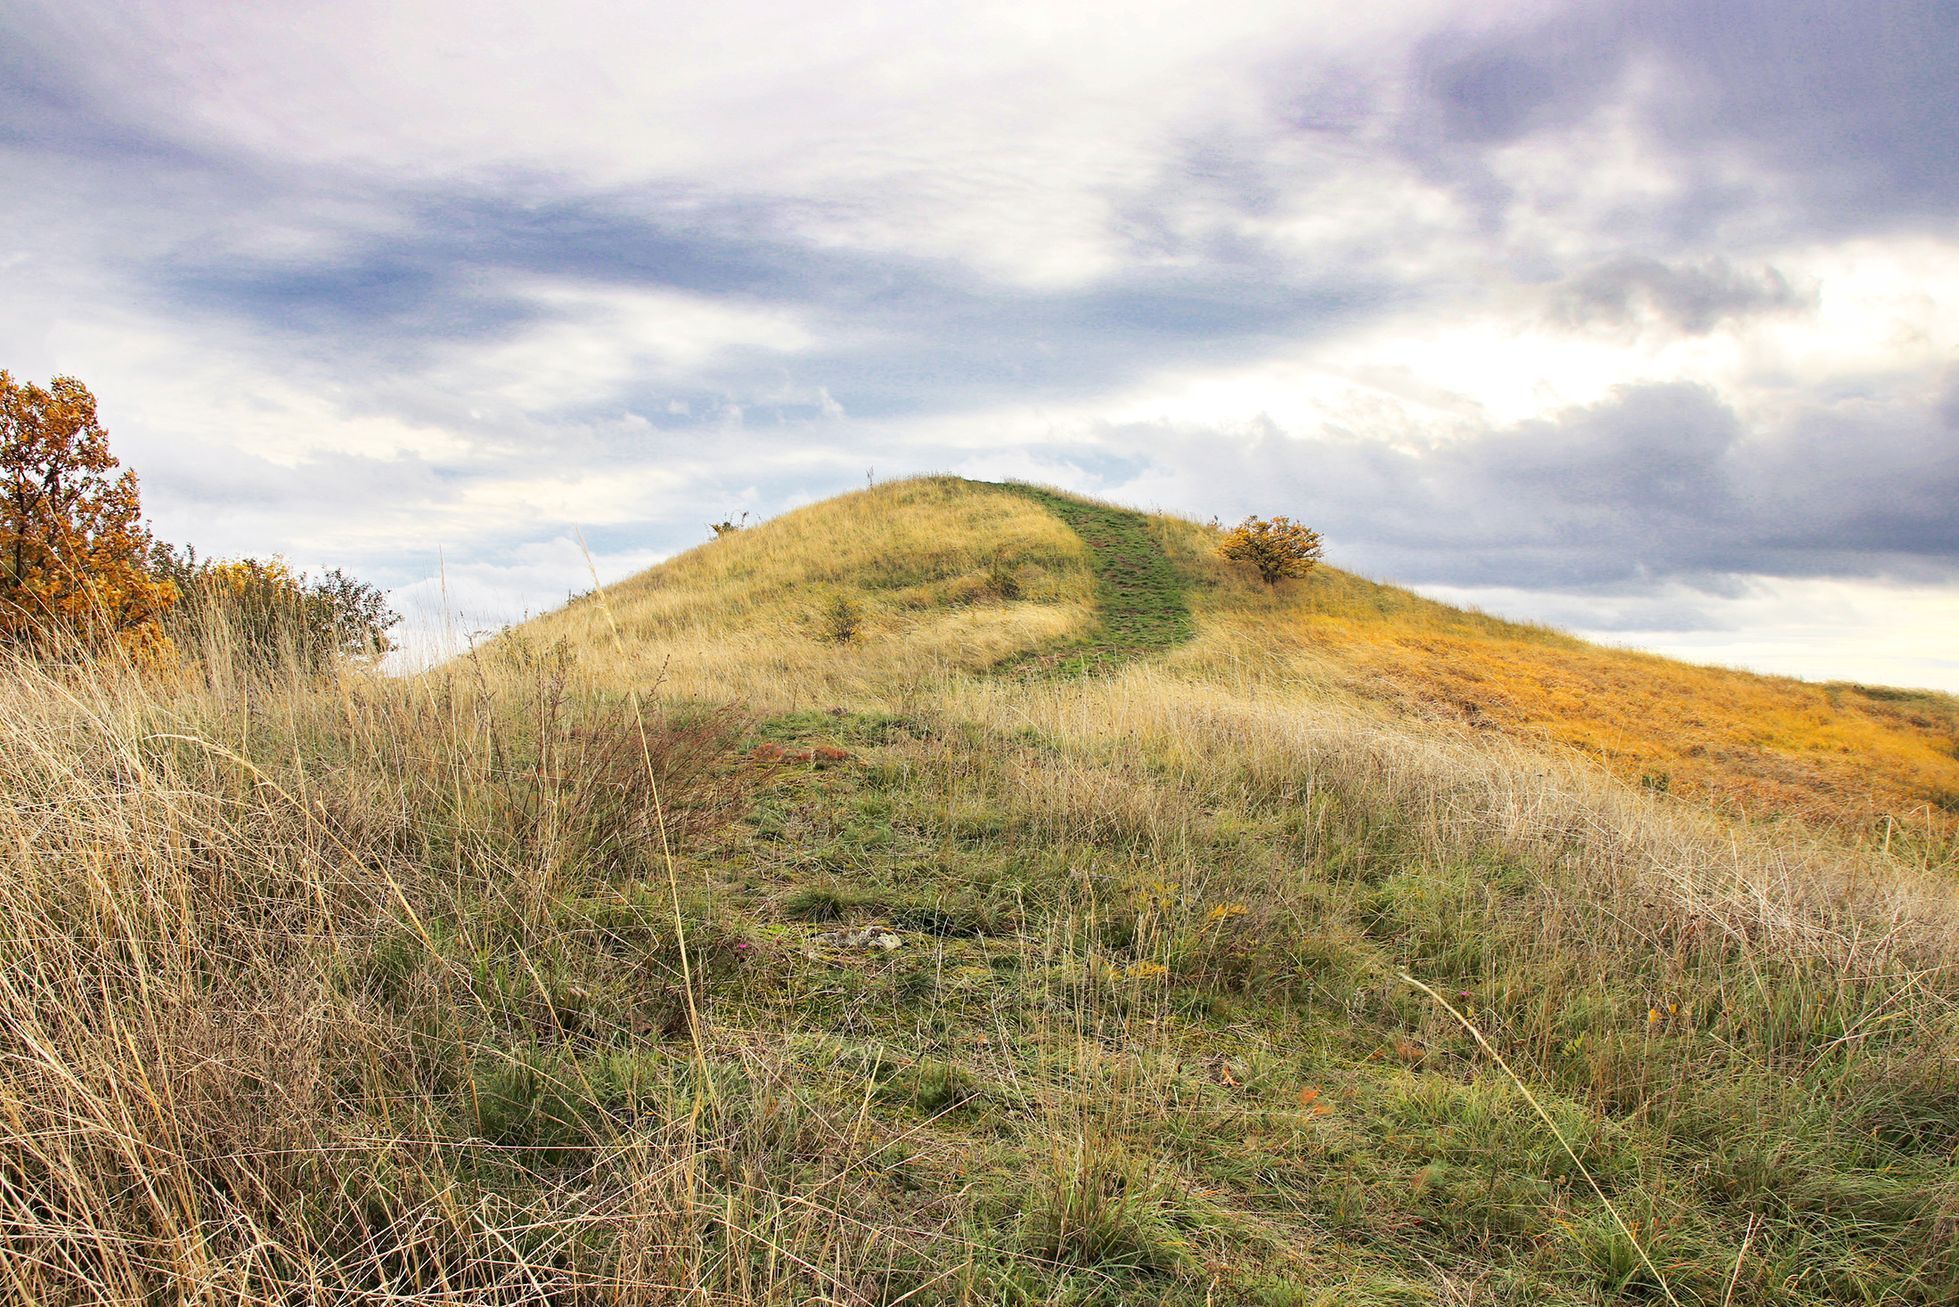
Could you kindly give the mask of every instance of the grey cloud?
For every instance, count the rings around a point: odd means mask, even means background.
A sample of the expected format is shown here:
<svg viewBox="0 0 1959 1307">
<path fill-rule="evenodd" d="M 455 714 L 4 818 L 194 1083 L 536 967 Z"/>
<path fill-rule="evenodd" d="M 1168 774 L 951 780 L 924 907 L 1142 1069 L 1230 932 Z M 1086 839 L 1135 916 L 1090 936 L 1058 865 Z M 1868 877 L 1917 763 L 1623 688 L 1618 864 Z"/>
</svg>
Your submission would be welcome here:
<svg viewBox="0 0 1959 1307">
<path fill-rule="evenodd" d="M 1418 86 L 1435 127 L 1449 140 L 1480 145 L 1504 145 L 1534 131 L 1568 125 L 1588 115 L 1611 90 L 1627 52 L 1621 43 L 1602 39 L 1587 24 L 1553 21 L 1533 31 L 1529 41 L 1501 41 L 1465 49 L 1458 33 L 1444 32 L 1424 43 L 1417 54 Z"/>
<path fill-rule="evenodd" d="M 1959 8 L 1939 0 L 1908 0 L 1876 6 L 1842 5 L 1826 0 L 1731 0 L 1713 5 L 1683 1 L 1656 11 L 1655 35 L 1685 72 L 1686 92 L 1664 105 L 1664 123 L 1677 146 L 1711 142 L 1743 148 L 1779 171 L 1781 183 L 1811 219 L 1839 228 L 1884 228 L 1927 218 L 1949 219 L 1959 202 L 1959 171 L 1950 166 L 1952 142 L 1959 127 L 1959 100 L 1952 70 L 1959 65 Z"/>
<path fill-rule="evenodd" d="M 1798 560 L 1818 554 L 1842 562 L 1857 555 L 1933 560 L 1951 566 L 1959 557 L 1959 446 L 1935 413 L 1904 410 L 1882 402 L 1856 400 L 1836 407 L 1812 409 L 1799 415 L 1783 438 L 1767 445 L 1749 462 L 1758 540 Z"/>
<path fill-rule="evenodd" d="M 1292 435 L 1271 428 L 1251 442 L 1227 442 L 1197 430 L 1130 426 L 1109 437 L 1153 464 L 1152 483 L 1167 481 L 1236 511 L 1293 511 L 1324 531 L 1339 561 L 1410 583 L 1644 594 L 1675 581 L 1730 594 L 1749 576 L 1959 577 L 1959 451 L 1927 410 L 1857 405 L 1807 414 L 1791 430 L 1750 434 L 1731 410 L 1702 386 L 1673 384 L 1628 387 L 1600 404 L 1462 440 L 1411 448 L 1325 435 Z"/>
<path fill-rule="evenodd" d="M 348 373 L 414 367 L 439 346 L 494 339 L 534 320 L 537 312 L 507 287 L 530 275 L 582 280 L 598 286 L 671 288 L 804 311 L 818 324 L 824 344 L 792 359 L 770 351 L 731 351 L 679 398 L 702 410 L 788 389 L 824 387 L 849 414 L 874 418 L 1090 392 L 1140 376 L 1165 363 L 1233 358 L 1281 339 L 1295 340 L 1405 301 L 1408 292 L 1331 269 L 1297 269 L 1258 249 L 1239 248 L 1189 266 L 1134 271 L 1116 283 L 1040 292 L 994 282 L 937 262 L 812 246 L 789 233 L 791 215 L 761 203 L 730 204 L 682 219 L 658 199 L 644 195 L 562 196 L 542 205 L 473 192 L 398 198 L 403 229 L 357 241 L 330 261 L 242 256 L 208 245 L 158 265 L 150 273 L 156 299 L 283 338 L 288 348 L 330 344 Z M 671 388 L 622 400 L 651 420 L 669 417 Z"/>
<path fill-rule="evenodd" d="M 1719 257 L 1694 263 L 1669 264 L 1654 258 L 1626 256 L 1601 263 L 1563 283 L 1554 299 L 1554 313 L 1567 324 L 1598 323 L 1633 325 L 1656 318 L 1687 334 L 1706 334 L 1725 321 L 1759 314 L 1794 311 L 1814 304 L 1814 294 L 1797 290 L 1777 269 L 1766 265 L 1756 272 L 1742 271 Z"/>
<path fill-rule="evenodd" d="M 1671 198 L 1612 219 L 1628 239 L 1704 240 L 1727 226 L 1759 236 L 1888 230 L 1948 221 L 1959 206 L 1959 171 L 1950 166 L 1951 143 L 1959 133 L 1959 100 L 1951 70 L 1959 64 L 1959 8 L 1933 0 L 1906 0 L 1880 6 L 1845 5 L 1826 0 L 1664 0 L 1640 5 L 1577 3 L 1542 19 L 1485 32 L 1443 31 L 1416 48 L 1410 70 L 1417 95 L 1400 128 L 1399 147 L 1433 174 L 1451 179 L 1468 197 L 1493 206 L 1508 198 L 1478 153 L 1582 120 L 1619 92 L 1622 75 L 1634 65 L 1657 70 L 1662 87 L 1643 107 L 1646 128 L 1672 152 L 1677 184 Z M 1761 181 L 1736 184 L 1721 169 L 1729 156 L 1752 162 Z"/>
</svg>

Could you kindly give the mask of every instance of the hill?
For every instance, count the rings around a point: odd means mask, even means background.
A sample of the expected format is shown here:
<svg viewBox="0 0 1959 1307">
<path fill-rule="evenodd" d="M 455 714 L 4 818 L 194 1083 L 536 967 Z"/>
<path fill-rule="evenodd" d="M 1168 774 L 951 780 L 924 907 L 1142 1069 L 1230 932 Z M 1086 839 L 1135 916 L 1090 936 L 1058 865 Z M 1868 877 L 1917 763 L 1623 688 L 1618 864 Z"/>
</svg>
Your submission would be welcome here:
<svg viewBox="0 0 1959 1307">
<path fill-rule="evenodd" d="M 1443 606 L 1330 569 L 1271 593 L 1215 560 L 1207 528 L 1041 490 L 935 478 L 876 487 L 733 534 L 571 605 L 423 678 L 266 682 L 216 668 L 181 686 L 14 666 L 0 700 L 5 1062 L 0 1064 L 0 1260 L 21 1299 L 466 1302 L 1198 1303 L 1946 1303 L 1959 1294 L 1959 1041 L 1952 699 L 1697 669 Z"/>
<path fill-rule="evenodd" d="M 1843 829 L 1951 833 L 1959 807 L 1959 700 L 1943 694 L 1762 676 L 1592 645 L 1554 631 L 1457 609 L 1326 566 L 1275 593 L 1215 555 L 1216 531 L 1033 488 L 933 479 L 898 483 L 828 501 L 701 548 L 613 589 L 608 598 L 630 658 L 659 660 L 686 692 L 780 706 L 826 704 L 850 687 L 874 701 L 898 683 L 1039 664 L 1106 669 L 1154 653 L 1168 676 L 1311 701 L 1371 705 L 1402 721 L 1454 726 L 1577 751 L 1646 788 L 1686 795 L 1743 818 L 1799 817 Z M 533 633 L 614 659 L 615 644 L 593 599 L 538 622 Z M 845 647 L 821 640 L 822 606 L 841 598 L 863 612 L 864 629 Z"/>
</svg>

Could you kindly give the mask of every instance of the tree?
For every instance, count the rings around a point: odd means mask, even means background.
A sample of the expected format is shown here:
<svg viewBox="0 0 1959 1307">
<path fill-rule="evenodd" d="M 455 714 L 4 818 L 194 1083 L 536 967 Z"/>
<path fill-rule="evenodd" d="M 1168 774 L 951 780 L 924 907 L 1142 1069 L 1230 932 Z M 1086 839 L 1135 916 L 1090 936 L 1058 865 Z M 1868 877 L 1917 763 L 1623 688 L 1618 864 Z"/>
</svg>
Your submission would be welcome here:
<svg viewBox="0 0 1959 1307">
<path fill-rule="evenodd" d="M 175 587 L 146 566 L 153 542 L 142 518 L 136 477 L 109 452 L 106 433 L 98 421 L 95 398 L 79 380 L 59 375 L 44 389 L 0 371 L 0 643 L 48 654 L 119 648 L 145 661 L 168 655 L 171 646 L 159 620 L 178 598 Z"/>
<path fill-rule="evenodd" d="M 1317 532 L 1284 516 L 1266 519 L 1251 515 L 1224 535 L 1219 548 L 1220 555 L 1226 559 L 1251 562 L 1266 585 L 1275 588 L 1280 579 L 1303 577 L 1315 566 L 1322 552 L 1321 538 Z"/>
</svg>

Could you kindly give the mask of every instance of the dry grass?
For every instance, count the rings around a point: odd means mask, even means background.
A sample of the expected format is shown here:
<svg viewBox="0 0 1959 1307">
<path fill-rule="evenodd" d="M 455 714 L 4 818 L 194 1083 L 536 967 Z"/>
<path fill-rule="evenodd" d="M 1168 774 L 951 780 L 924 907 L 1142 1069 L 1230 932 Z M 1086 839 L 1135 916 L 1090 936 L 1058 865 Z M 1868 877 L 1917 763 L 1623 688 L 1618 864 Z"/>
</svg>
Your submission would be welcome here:
<svg viewBox="0 0 1959 1307">
<path fill-rule="evenodd" d="M 622 663 L 598 599 L 590 595 L 525 627 L 523 638 L 541 644 L 560 641 L 614 685 L 660 683 L 668 693 L 717 701 L 733 694 L 758 707 L 880 703 L 962 672 L 983 669 L 1076 635 L 1091 622 L 1093 583 L 1082 542 L 1053 516 L 1005 489 L 974 489 L 950 477 L 888 483 L 845 499 L 826 501 L 708 543 L 611 590 L 605 597 L 630 652 Z M 825 611 L 840 596 L 862 611 L 861 629 L 849 642 L 832 639 Z M 1013 598 L 998 595 L 990 577 L 1004 568 L 1017 582 Z"/>
<path fill-rule="evenodd" d="M 1592 645 L 1553 631 L 1457 609 L 1327 568 L 1270 596 L 1246 577 L 1226 571 L 1211 555 L 1212 533 L 1188 523 L 1164 521 L 1161 528 L 1187 571 L 1200 577 L 1201 640 L 1179 662 L 1205 679 L 1257 683 L 1304 700 L 1334 697 L 1382 706 L 1404 720 L 1458 725 L 1539 745 L 1571 749 L 1630 782 L 1691 798 L 1743 818 L 1793 817 L 1861 836 L 1898 828 L 1947 840 L 1959 829 L 1959 701 L 1947 695 L 1762 676 Z"/>
<path fill-rule="evenodd" d="M 632 650 L 622 660 L 589 602 L 421 678 L 254 676 L 234 668 L 164 686 L 115 668 L 0 667 L 0 1270 L 14 1302 L 1260 1303 L 1465 1301 L 1934 1304 L 1959 1293 L 1959 1186 L 1949 1149 L 1959 1110 L 1959 916 L 1949 844 L 1750 823 L 1623 781 L 1519 719 L 1496 730 L 1383 708 L 1358 647 L 1427 640 L 1434 657 L 1628 675 L 1645 664 L 1329 575 L 1312 603 L 1267 601 L 1206 561 L 1201 528 L 1156 524 L 1191 584 L 1198 638 L 1169 656 L 1090 679 L 988 675 L 984 669 L 1081 633 L 1093 580 L 1077 543 L 1023 497 L 927 480 L 831 502 L 703 548 L 609 596 Z M 1800 728 L 1878 754 L 1921 731 L 1881 696 Z M 1679 693 L 1794 695 L 1778 683 L 1679 669 Z M 841 592 L 866 612 L 861 640 L 824 639 L 819 605 Z M 890 956 L 850 950 L 825 934 L 868 923 L 905 938 Z M 1404 971 L 1475 1023 L 1473 1040 Z M 1374 677 L 1441 675 L 1414 658 Z M 1004 561 L 1022 597 L 988 588 Z M 660 845 L 675 849 L 675 912 Z"/>
<path fill-rule="evenodd" d="M 1902 949 L 1916 966 L 1945 966 L 1959 944 L 1959 907 L 1950 862 L 1914 865 L 1812 833 L 1738 829 L 1711 813 L 1642 793 L 1578 759 L 1467 731 L 1425 729 L 1332 704 L 1312 705 L 1211 685 L 1145 665 L 1099 681 L 1035 686 L 969 682 L 946 692 L 954 715 L 1006 731 L 1031 728 L 1095 759 L 1147 756 L 1152 772 L 1209 793 L 1296 791 L 1306 800 L 1315 786 L 1366 794 L 1398 815 L 1401 839 L 1418 857 L 1440 861 L 1486 846 L 1549 865 L 1571 860 L 1590 899 L 1640 905 L 1637 914 L 1615 913 L 1616 925 L 1640 938 L 1691 937 L 1750 940 L 1791 952 L 1836 955 L 1855 947 L 1879 947 L 1888 956 Z M 1148 811 L 1156 791 L 1117 773 L 1045 765 L 1025 775 L 1037 807 L 1052 804 L 1066 821 L 1109 820 L 1127 810 L 1147 829 L 1173 820 Z M 1576 929 L 1594 905 L 1573 901 Z"/>
<path fill-rule="evenodd" d="M 1950 825 L 1949 796 L 1959 790 L 1959 758 L 1952 753 L 1959 714 L 1937 696 L 1925 695 L 1920 712 L 1855 687 L 1825 686 L 1688 665 L 1652 656 L 1592 647 L 1564 648 L 1500 636 L 1382 630 L 1372 622 L 1309 616 L 1286 622 L 1266 638 L 1297 642 L 1347 665 L 1355 677 L 1406 711 L 1563 744 L 1596 758 L 1623 777 L 1713 802 L 1739 814 L 1784 814 L 1863 828 L 1886 816 Z"/>
<path fill-rule="evenodd" d="M 626 892 L 653 851 L 651 787 L 660 787 L 669 835 L 699 847 L 746 807 L 755 778 L 730 764 L 734 723 L 717 714 L 661 713 L 646 738 L 554 661 L 480 659 L 416 684 L 361 676 L 321 683 L 282 679 L 161 690 L 114 669 L 0 668 L 0 1030 L 0 1244 L 10 1302 L 759 1301 L 754 1286 L 855 1274 L 853 1258 L 887 1266 L 898 1231 L 848 1228 L 806 1198 L 806 1171 L 772 1185 L 727 1160 L 813 1138 L 865 1137 L 847 1102 L 801 1098 L 781 1052 L 736 1037 L 709 1042 L 724 1096 L 706 1098 L 686 1056 L 635 1058 L 619 1034 L 666 1035 L 686 1027 L 671 920 Z M 596 960 L 567 916 L 634 945 L 630 969 Z M 696 922 L 698 962 L 728 948 L 707 916 Z M 832 1267 L 776 1263 L 793 1248 Z"/>
</svg>

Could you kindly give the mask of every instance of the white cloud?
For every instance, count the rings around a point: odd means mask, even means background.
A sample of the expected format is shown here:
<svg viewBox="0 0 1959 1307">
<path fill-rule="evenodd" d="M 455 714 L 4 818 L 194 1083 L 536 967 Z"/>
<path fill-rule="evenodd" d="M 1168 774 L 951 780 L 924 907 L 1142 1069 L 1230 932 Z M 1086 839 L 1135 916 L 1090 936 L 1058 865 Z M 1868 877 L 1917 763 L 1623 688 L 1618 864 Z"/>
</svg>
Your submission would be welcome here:
<svg viewBox="0 0 1959 1307">
<path fill-rule="evenodd" d="M 473 405 L 500 402 L 521 413 L 609 404 L 627 383 L 687 385 L 724 355 L 738 349 L 789 355 L 809 347 L 816 337 L 800 314 L 780 307 L 670 290 L 514 279 L 498 288 L 503 294 L 525 301 L 537 316 L 507 337 L 487 344 L 471 341 L 454 342 L 422 379 L 440 392 L 466 398 Z"/>
<path fill-rule="evenodd" d="M 1959 691 L 1959 659 L 1949 635 L 1959 628 L 1959 594 L 1951 587 L 1854 582 L 1825 578 L 1756 578 L 1735 595 L 1718 595 L 1677 586 L 1653 595 L 1610 597 L 1498 588 L 1428 587 L 1426 591 L 1444 600 L 1565 627 L 1600 642 L 1648 650 L 1691 661 L 1814 680 L 1838 680 Z"/>
<path fill-rule="evenodd" d="M 1294 77 L 1344 62 L 1356 65 L 1420 31 L 1453 6 L 1425 2 L 1324 11 L 1238 0 L 1186 0 L 1145 10 L 1108 0 L 1059 7 L 1031 2 L 803 9 L 758 1 L 709 6 L 392 4 L 377 0 L 251 8 L 152 0 L 103 11 L 63 4 L 39 6 L 61 45 L 92 52 L 78 73 L 129 117 L 198 145 L 308 168 L 523 186 L 519 176 L 609 190 L 660 182 L 681 206 L 700 196 L 757 196 L 786 202 L 797 234 L 821 244 L 956 259 L 1031 285 L 1067 285 L 1117 270 L 1122 245 L 1111 229 L 1112 205 L 1155 177 L 1166 152 L 1189 134 L 1258 120 L 1261 64 L 1284 59 Z"/>
<path fill-rule="evenodd" d="M 1534 459 L 1608 451 L 1622 479 L 1664 478 L 1628 451 L 1679 461 L 1674 431 L 1599 433 L 1629 394 L 1659 395 L 1780 475 L 1843 440 L 1884 443 L 1882 459 L 1838 451 L 1789 504 L 1900 519 L 1898 567 L 1952 561 L 1922 502 L 1945 474 L 1935 425 L 1959 332 L 1959 244 L 1943 226 L 1810 220 L 1786 160 L 1710 122 L 1706 147 L 1680 131 L 1693 105 L 1664 41 L 1535 82 L 1500 59 L 1450 83 L 1450 61 L 1484 41 L 1527 40 L 1560 4 L 1300 6 L 1233 0 L 859 7 L 386 4 L 29 3 L 9 13 L 20 55 L 0 67 L 0 105 L 24 124 L 0 150 L 0 363 L 28 376 L 68 370 L 90 382 L 165 534 L 218 550 L 359 563 L 404 584 L 439 545 L 475 609 L 511 613 L 579 576 L 548 544 L 574 524 L 609 532 L 620 564 L 686 543 L 728 504 L 768 511 L 856 482 L 862 468 L 1028 475 L 1205 515 L 1337 491 L 1325 478 L 1348 475 L 1348 522 L 1422 566 L 1466 546 L 1369 475 L 1407 466 L 1379 453 L 1465 451 L 1427 465 L 1482 476 L 1475 450 L 1530 428 Z M 1872 597 L 1800 637 L 1824 660 L 1875 650 Z M 1694 608 L 1727 624 L 1793 631 L 1794 602 Z M 1632 630 L 1609 596 L 1563 597 L 1565 621 Z M 1573 556 L 1588 546 L 1531 521 L 1517 532 Z M 1950 612 L 1912 600 L 1900 621 L 1927 632 Z M 1618 516 L 1666 506 L 1631 484 Z M 1590 275 L 1593 313 L 1568 311 Z M 45 79 L 9 100 L 11 74 Z M 1648 599 L 1675 599 L 1656 572 Z"/>
</svg>

